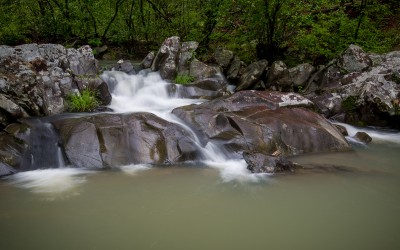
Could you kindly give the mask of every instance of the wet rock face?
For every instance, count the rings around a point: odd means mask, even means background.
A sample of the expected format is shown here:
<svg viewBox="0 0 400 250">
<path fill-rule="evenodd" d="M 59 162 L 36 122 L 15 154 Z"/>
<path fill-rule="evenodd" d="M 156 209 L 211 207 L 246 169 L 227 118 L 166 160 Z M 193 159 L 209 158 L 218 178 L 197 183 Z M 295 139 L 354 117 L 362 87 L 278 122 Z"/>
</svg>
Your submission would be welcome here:
<svg viewBox="0 0 400 250">
<path fill-rule="evenodd" d="M 65 152 L 68 159 L 72 165 L 81 167 L 106 168 L 130 164 L 146 163 L 151 164 L 165 165 L 172 164 L 194 159 L 198 156 L 197 148 L 193 142 L 194 141 L 190 134 L 182 128 L 175 124 L 166 121 L 150 113 L 133 113 L 131 114 L 99 114 L 87 117 L 61 119 L 52 123 L 59 131 L 65 146 Z"/>
<path fill-rule="evenodd" d="M 66 111 L 66 96 L 91 84 L 97 87 L 102 81 L 96 76 L 97 72 L 97 62 L 94 58 L 90 46 L 84 46 L 78 49 L 67 49 L 60 45 L 52 44 L 27 44 L 13 47 L 7 46 L 0 46 L 0 108 L 2 112 L 3 121 L 8 120 L 1 125 L 4 127 L 20 118 L 31 116 L 41 116 L 58 114 Z"/>
<path fill-rule="evenodd" d="M 240 154 L 244 151 L 254 151 L 269 154 L 279 151 L 283 156 L 311 152 L 336 151 L 349 149 L 349 145 L 339 131 L 320 115 L 305 109 L 296 107 L 299 103 L 288 103 L 284 100 L 291 99 L 283 93 L 275 92 L 240 91 L 229 97 L 224 97 L 198 105 L 191 105 L 174 109 L 173 113 L 185 122 L 199 134 L 202 141 L 213 140 L 226 150 Z M 286 106 L 291 108 L 282 108 Z"/>
</svg>

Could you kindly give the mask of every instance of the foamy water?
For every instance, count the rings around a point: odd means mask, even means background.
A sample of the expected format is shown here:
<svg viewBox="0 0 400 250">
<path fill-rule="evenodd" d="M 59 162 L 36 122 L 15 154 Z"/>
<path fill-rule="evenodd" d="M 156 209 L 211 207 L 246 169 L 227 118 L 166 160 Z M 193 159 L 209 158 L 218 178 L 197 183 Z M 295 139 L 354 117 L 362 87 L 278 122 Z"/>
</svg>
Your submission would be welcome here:
<svg viewBox="0 0 400 250">
<path fill-rule="evenodd" d="M 381 129 L 368 128 L 364 128 L 358 127 L 343 123 L 335 122 L 333 122 L 333 124 L 337 124 L 345 127 L 347 131 L 349 136 L 347 139 L 355 142 L 355 140 L 349 137 L 353 137 L 357 132 L 364 132 L 368 134 L 372 139 L 372 143 L 393 143 L 400 144 L 400 133 L 399 131 L 389 130 L 386 131 Z"/>
<path fill-rule="evenodd" d="M 129 164 L 131 165 L 127 165 L 118 167 L 118 169 L 119 169 L 124 173 L 132 176 L 136 175 L 141 172 L 152 169 L 150 168 L 152 167 L 148 164 Z"/>
<path fill-rule="evenodd" d="M 202 152 L 205 159 L 204 163 L 220 172 L 221 177 L 224 182 L 235 181 L 244 181 L 257 182 L 266 177 L 266 175 L 256 175 L 247 170 L 247 165 L 245 161 L 240 159 L 232 159 L 228 152 L 222 152 L 217 145 L 209 142 L 204 146 L 201 145 L 196 135 L 190 128 L 171 113 L 174 108 L 202 102 L 202 100 L 195 99 L 181 98 L 179 96 L 168 93 L 167 86 L 171 84 L 163 80 L 157 72 L 142 72 L 136 75 L 128 75 L 122 72 L 111 71 L 103 73 L 102 79 L 106 81 L 108 85 L 113 86 L 112 97 L 112 101 L 109 107 L 118 113 L 131 112 L 150 112 L 170 122 L 178 124 L 190 133 L 194 137 L 194 142 Z M 147 169 L 148 165 L 130 165 L 119 168 L 126 173 L 135 175 L 139 171 Z"/>
<path fill-rule="evenodd" d="M 87 181 L 86 176 L 95 173 L 95 171 L 73 168 L 59 168 L 57 169 L 42 169 L 30 171 L 22 172 L 15 174 L 11 176 L 7 177 L 11 184 L 20 188 L 28 189 L 32 192 L 45 195 L 48 195 L 47 199 L 54 199 L 58 197 L 64 198 L 68 196 L 73 195 L 79 194 L 76 189 L 78 187 Z"/>
</svg>

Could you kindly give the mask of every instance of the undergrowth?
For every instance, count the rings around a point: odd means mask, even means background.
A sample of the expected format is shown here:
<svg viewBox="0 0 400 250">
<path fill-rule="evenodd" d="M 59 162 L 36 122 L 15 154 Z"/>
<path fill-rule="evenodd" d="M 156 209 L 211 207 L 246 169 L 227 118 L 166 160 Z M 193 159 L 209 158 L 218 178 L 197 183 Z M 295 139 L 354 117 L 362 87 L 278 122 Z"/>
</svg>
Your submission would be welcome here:
<svg viewBox="0 0 400 250">
<path fill-rule="evenodd" d="M 79 93 L 70 94 L 67 98 L 68 103 L 68 107 L 71 112 L 90 112 L 92 111 L 99 106 L 99 102 L 97 98 L 97 92 L 93 90 L 88 89 L 84 89 Z"/>
</svg>

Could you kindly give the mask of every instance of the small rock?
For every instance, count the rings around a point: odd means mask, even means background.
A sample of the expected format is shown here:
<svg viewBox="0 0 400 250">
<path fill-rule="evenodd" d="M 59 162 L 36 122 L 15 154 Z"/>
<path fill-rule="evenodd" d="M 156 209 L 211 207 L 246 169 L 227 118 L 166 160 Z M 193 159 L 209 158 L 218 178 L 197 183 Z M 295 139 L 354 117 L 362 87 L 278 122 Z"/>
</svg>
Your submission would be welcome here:
<svg viewBox="0 0 400 250">
<path fill-rule="evenodd" d="M 372 140 L 372 139 L 367 133 L 363 132 L 357 132 L 354 136 L 354 138 L 362 142 L 367 144 L 371 142 Z"/>
</svg>

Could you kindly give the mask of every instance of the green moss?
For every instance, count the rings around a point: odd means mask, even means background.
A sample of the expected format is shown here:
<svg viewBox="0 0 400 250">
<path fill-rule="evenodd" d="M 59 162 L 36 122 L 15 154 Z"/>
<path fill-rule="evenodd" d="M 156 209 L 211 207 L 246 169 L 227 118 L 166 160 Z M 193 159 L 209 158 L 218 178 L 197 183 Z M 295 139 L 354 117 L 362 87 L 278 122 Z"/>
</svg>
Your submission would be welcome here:
<svg viewBox="0 0 400 250">
<path fill-rule="evenodd" d="M 391 80 L 397 84 L 400 84 L 400 74 L 393 73 L 391 76 Z"/>
<path fill-rule="evenodd" d="M 97 92 L 89 89 L 84 89 L 86 90 L 82 90 L 80 94 L 72 94 L 67 97 L 68 105 L 70 111 L 75 112 L 90 112 L 92 111 L 99 106 L 99 102 L 97 98 Z"/>
<path fill-rule="evenodd" d="M 357 101 L 357 97 L 354 96 L 350 96 L 343 100 L 341 104 L 343 110 L 347 112 L 352 112 L 356 110 L 358 106 L 356 102 Z"/>
<path fill-rule="evenodd" d="M 175 83 L 180 84 L 188 84 L 194 81 L 195 79 L 195 77 L 185 74 L 179 74 L 175 79 Z"/>
</svg>

